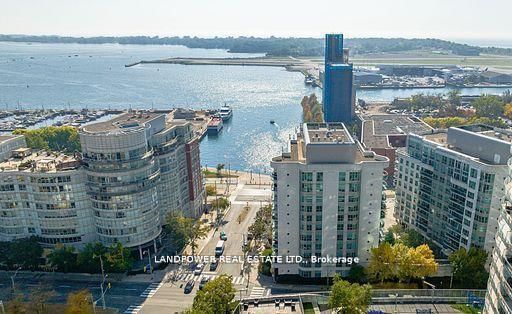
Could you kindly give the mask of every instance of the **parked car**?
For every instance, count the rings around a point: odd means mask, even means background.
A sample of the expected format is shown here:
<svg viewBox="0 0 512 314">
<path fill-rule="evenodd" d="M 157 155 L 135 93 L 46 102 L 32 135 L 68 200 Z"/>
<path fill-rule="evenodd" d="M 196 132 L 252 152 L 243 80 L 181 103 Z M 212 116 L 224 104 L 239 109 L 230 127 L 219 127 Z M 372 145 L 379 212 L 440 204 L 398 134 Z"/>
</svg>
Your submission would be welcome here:
<svg viewBox="0 0 512 314">
<path fill-rule="evenodd" d="M 191 293 L 194 287 L 195 283 L 195 281 L 193 280 L 191 280 L 187 282 L 184 289 L 184 293 L 187 294 Z"/>
<path fill-rule="evenodd" d="M 210 281 L 210 277 L 206 276 L 203 276 L 200 282 L 199 286 L 199 290 L 202 290 L 206 284 Z"/>
<path fill-rule="evenodd" d="M 198 264 L 197 264 L 194 270 L 194 275 L 200 275 L 203 270 L 204 266 L 204 264 L 202 263 Z"/>
<path fill-rule="evenodd" d="M 220 239 L 224 241 L 228 240 L 227 239 L 227 235 L 223 230 L 220 234 Z"/>
<path fill-rule="evenodd" d="M 210 265 L 209 270 L 211 271 L 215 271 L 217 269 L 219 261 L 220 260 L 216 259 L 210 263 Z"/>
<path fill-rule="evenodd" d="M 252 233 L 248 232 L 247 235 L 247 240 L 251 241 L 252 239 L 253 241 L 253 237 L 254 237 Z"/>
</svg>

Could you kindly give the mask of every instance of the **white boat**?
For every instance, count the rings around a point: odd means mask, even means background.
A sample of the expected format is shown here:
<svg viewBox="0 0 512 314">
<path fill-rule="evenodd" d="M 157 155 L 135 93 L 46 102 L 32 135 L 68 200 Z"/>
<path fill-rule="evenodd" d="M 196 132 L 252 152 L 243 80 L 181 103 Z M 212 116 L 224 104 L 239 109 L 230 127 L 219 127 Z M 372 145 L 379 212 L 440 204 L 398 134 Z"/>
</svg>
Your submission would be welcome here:
<svg viewBox="0 0 512 314">
<path fill-rule="evenodd" d="M 222 120 L 225 121 L 231 119 L 232 115 L 233 115 L 232 108 L 228 106 L 224 106 L 220 108 L 219 114 Z"/>
<path fill-rule="evenodd" d="M 212 134 L 214 135 L 218 134 L 223 127 L 223 122 L 221 118 L 219 117 L 213 117 L 207 125 L 207 130 L 208 134 Z"/>
</svg>

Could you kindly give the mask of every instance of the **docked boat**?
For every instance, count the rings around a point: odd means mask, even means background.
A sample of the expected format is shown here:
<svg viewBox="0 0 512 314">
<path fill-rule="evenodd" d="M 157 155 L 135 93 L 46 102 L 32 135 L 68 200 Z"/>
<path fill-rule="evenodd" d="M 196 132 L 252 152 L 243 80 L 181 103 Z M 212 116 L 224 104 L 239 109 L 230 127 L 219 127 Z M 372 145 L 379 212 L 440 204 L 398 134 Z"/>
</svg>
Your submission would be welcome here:
<svg viewBox="0 0 512 314">
<path fill-rule="evenodd" d="M 305 84 L 308 85 L 313 85 L 315 81 L 314 77 L 310 75 L 307 75 L 305 78 Z"/>
<path fill-rule="evenodd" d="M 219 114 L 221 118 L 223 121 L 227 121 L 227 120 L 231 119 L 232 115 L 233 115 L 232 108 L 228 106 L 224 106 L 220 108 Z"/>
<path fill-rule="evenodd" d="M 219 133 L 222 130 L 223 126 L 223 122 L 222 118 L 218 117 L 213 117 L 210 121 L 207 126 L 207 131 L 209 135 L 215 135 Z"/>
</svg>

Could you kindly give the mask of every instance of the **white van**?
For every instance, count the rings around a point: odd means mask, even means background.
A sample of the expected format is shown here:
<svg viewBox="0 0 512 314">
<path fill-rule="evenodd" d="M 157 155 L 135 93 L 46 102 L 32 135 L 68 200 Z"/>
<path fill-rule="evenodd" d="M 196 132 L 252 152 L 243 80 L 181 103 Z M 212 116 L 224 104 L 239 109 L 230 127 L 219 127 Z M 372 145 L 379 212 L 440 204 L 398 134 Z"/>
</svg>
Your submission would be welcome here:
<svg viewBox="0 0 512 314">
<path fill-rule="evenodd" d="M 216 246 L 215 251 L 215 257 L 218 257 L 222 255 L 224 251 L 225 243 L 225 241 L 221 240 L 219 240 Z"/>
</svg>

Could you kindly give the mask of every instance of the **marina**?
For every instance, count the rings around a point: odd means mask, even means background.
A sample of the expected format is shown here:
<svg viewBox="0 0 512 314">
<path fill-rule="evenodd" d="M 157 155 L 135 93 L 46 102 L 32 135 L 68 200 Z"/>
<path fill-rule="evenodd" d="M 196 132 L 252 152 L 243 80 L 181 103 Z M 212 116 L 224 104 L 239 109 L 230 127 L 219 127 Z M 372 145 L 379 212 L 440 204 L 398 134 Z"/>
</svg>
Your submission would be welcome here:
<svg viewBox="0 0 512 314">
<path fill-rule="evenodd" d="M 6 110 L 0 112 L 0 132 L 11 132 L 18 129 L 33 129 L 45 126 L 68 126 L 77 127 L 97 120 L 110 115 L 121 113 L 121 110 L 89 110 L 85 109 L 79 110 L 61 109 L 63 110 L 53 109 L 43 109 L 39 110 Z"/>
</svg>

